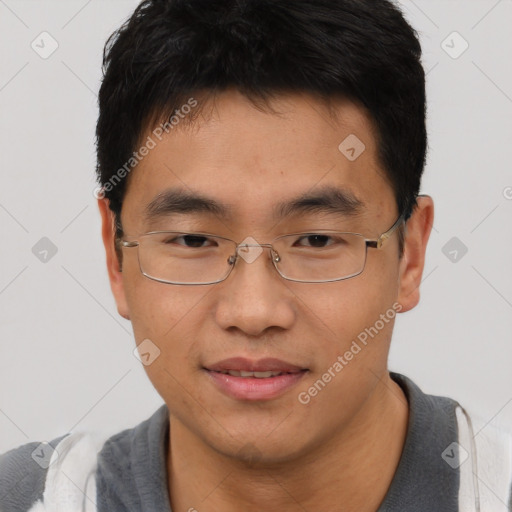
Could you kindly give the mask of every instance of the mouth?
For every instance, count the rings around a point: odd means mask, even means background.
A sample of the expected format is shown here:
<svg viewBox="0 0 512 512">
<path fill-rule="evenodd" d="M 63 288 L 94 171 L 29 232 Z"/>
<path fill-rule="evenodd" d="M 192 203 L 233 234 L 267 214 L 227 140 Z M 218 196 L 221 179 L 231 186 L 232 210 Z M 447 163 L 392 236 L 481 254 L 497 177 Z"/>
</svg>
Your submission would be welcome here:
<svg viewBox="0 0 512 512">
<path fill-rule="evenodd" d="M 231 398 L 238 400 L 269 400 L 279 397 L 296 385 L 310 370 L 278 359 L 264 359 L 257 361 L 252 361 L 245 358 L 231 358 L 214 364 L 203 367 L 216 389 Z"/>
<path fill-rule="evenodd" d="M 224 370 L 222 371 L 216 371 L 216 373 L 222 373 L 220 374 L 230 375 L 234 377 L 249 378 L 255 378 L 259 379 L 270 378 L 279 376 L 284 375 L 291 375 L 299 372 L 262 371 L 256 372 L 247 371 L 239 370 L 241 371 L 233 370 Z M 299 370 L 302 371 L 308 371 L 306 370 Z"/>
</svg>

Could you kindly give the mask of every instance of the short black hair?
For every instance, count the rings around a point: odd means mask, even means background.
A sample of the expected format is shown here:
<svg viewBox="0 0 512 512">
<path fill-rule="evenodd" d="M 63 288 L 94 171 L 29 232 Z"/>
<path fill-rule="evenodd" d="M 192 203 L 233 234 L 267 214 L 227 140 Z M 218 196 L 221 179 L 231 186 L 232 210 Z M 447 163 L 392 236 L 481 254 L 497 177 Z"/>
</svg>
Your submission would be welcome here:
<svg viewBox="0 0 512 512">
<path fill-rule="evenodd" d="M 364 108 L 372 120 L 376 137 L 379 161 L 394 190 L 399 213 L 409 217 L 416 203 L 427 151 L 425 75 L 421 62 L 421 46 L 416 31 L 409 25 L 399 7 L 389 0 L 143 0 L 122 27 L 112 34 L 105 45 L 103 60 L 103 78 L 99 94 L 99 116 L 97 124 L 97 177 L 116 219 L 118 237 L 122 235 L 120 217 L 126 182 L 124 178 L 137 163 L 134 153 L 146 131 L 160 123 L 162 127 L 173 127 L 169 122 L 194 98 L 208 99 L 218 93 L 235 87 L 259 108 L 281 93 L 306 92 L 328 102 L 337 98 L 345 98 Z M 186 122 L 191 123 L 200 110 L 196 107 Z"/>
</svg>

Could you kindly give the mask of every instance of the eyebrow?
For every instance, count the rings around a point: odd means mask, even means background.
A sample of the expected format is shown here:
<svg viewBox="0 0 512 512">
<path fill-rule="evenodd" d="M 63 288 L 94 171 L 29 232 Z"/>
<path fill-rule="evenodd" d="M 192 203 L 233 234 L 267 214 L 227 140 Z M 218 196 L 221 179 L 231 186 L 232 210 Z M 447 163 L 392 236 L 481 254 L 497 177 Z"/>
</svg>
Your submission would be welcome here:
<svg viewBox="0 0 512 512">
<path fill-rule="evenodd" d="M 365 204 L 349 190 L 332 186 L 325 186 L 317 189 L 314 193 L 306 193 L 298 197 L 276 204 L 273 209 L 273 216 L 280 219 L 294 215 L 312 213 L 320 213 L 335 214 L 349 217 L 359 215 L 364 209 Z M 144 217 L 146 221 L 150 221 L 174 214 L 186 214 L 209 213 L 226 220 L 233 216 L 233 207 L 217 200 L 201 194 L 188 191 L 181 188 L 171 188 L 160 193 L 147 205 L 144 211 Z"/>
<path fill-rule="evenodd" d="M 210 213 L 223 218 L 228 218 L 231 213 L 231 207 L 201 194 L 190 192 L 181 188 L 172 188 L 164 191 L 157 195 L 146 207 L 144 211 L 144 217 L 147 222 L 155 219 L 173 214 L 183 214 Z"/>
<path fill-rule="evenodd" d="M 295 214 L 320 213 L 335 214 L 349 217 L 361 214 L 364 208 L 364 203 L 353 194 L 350 190 L 331 186 L 325 186 L 318 189 L 313 193 L 307 193 L 297 198 L 284 202 L 278 204 L 274 209 L 274 216 L 280 218 L 288 217 Z"/>
</svg>

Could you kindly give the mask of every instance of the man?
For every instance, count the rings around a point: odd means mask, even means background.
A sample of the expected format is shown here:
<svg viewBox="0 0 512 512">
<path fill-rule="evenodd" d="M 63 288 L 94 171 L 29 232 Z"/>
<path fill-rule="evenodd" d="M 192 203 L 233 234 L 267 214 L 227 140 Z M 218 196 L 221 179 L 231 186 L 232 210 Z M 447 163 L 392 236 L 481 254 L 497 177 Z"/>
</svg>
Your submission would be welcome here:
<svg viewBox="0 0 512 512">
<path fill-rule="evenodd" d="M 394 3 L 382 0 L 239 0 L 147 0 L 107 43 L 97 131 L 99 198 L 108 271 L 119 314 L 132 322 L 137 346 L 149 378 L 166 403 L 150 419 L 107 440 L 71 433 L 54 440 L 55 455 L 46 471 L 29 464 L 34 445 L 25 445 L 4 455 L 0 462 L 0 510 L 197 511 L 356 511 L 361 512 L 510 510 L 511 457 L 510 436 L 489 430 L 477 437 L 463 408 L 453 399 L 425 395 L 408 377 L 387 371 L 387 358 L 396 314 L 411 310 L 418 302 L 426 248 L 433 220 L 433 199 L 418 195 L 427 145 L 425 125 L 425 83 L 418 38 Z"/>
</svg>

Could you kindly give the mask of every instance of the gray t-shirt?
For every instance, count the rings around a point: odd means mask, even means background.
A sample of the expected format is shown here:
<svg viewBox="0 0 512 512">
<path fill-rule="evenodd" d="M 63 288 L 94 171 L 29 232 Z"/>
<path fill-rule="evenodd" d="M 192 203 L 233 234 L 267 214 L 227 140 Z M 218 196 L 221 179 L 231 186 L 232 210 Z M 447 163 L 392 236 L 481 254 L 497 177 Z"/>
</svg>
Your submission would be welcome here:
<svg viewBox="0 0 512 512">
<path fill-rule="evenodd" d="M 450 444 L 458 440 L 457 421 L 455 411 L 458 403 L 449 398 L 424 394 L 411 380 L 402 375 L 391 372 L 391 376 L 403 389 L 409 403 L 409 421 L 405 443 L 399 464 L 385 498 L 377 512 L 452 512 L 458 510 L 459 470 L 449 465 L 441 455 Z M 168 450 L 169 419 L 167 405 L 162 405 L 151 417 L 133 428 L 125 430 L 109 438 L 99 452 L 96 471 L 97 503 L 98 512 L 171 512 L 169 500 L 166 464 L 166 454 Z M 0 455 L 0 512 L 27 512 L 36 501 L 41 500 L 45 485 L 46 471 L 33 462 L 31 454 L 40 443 L 30 443 Z M 55 448 L 62 437 L 49 442 Z"/>
</svg>

